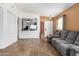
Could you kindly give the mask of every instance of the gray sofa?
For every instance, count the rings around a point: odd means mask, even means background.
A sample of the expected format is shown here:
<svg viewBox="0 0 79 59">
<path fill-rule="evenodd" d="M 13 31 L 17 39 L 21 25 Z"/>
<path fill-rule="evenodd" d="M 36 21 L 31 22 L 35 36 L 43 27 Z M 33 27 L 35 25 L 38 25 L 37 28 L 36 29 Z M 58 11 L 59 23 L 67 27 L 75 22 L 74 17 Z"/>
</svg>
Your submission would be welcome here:
<svg viewBox="0 0 79 59">
<path fill-rule="evenodd" d="M 52 39 L 48 39 L 51 40 L 51 43 L 54 47 L 55 45 L 55 48 L 62 54 L 60 55 L 67 56 L 78 56 L 79 54 L 79 32 L 73 31 L 61 31 L 59 34 L 59 38 L 57 34 L 57 38 L 56 36 L 52 36 Z"/>
</svg>

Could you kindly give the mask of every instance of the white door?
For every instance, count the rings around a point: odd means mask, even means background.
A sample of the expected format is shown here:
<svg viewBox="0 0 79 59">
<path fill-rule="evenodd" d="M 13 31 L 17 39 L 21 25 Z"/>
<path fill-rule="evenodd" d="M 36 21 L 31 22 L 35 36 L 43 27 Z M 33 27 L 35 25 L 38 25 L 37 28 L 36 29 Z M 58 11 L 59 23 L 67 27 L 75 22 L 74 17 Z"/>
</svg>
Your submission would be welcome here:
<svg viewBox="0 0 79 59">
<path fill-rule="evenodd" d="M 44 35 L 45 37 L 49 35 L 53 35 L 53 21 L 45 21 L 44 26 Z"/>
</svg>

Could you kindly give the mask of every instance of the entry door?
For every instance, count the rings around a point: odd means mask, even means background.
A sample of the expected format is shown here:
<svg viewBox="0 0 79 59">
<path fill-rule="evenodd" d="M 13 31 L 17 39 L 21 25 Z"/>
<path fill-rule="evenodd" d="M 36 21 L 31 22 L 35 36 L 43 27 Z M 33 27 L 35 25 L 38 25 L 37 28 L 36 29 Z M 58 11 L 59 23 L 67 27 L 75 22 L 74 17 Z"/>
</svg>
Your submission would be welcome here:
<svg viewBox="0 0 79 59">
<path fill-rule="evenodd" d="M 44 26 L 44 36 L 47 37 L 49 35 L 53 35 L 53 21 L 45 21 Z"/>
</svg>

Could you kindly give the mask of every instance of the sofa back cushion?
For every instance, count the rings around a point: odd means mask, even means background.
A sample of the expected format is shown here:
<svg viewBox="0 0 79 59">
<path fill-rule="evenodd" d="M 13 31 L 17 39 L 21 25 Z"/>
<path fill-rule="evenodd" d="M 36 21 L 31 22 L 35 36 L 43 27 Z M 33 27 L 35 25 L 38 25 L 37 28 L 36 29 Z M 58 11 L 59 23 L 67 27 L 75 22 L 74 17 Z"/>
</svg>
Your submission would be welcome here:
<svg viewBox="0 0 79 59">
<path fill-rule="evenodd" d="M 79 45 L 79 34 L 78 34 L 76 39 L 74 43 L 74 44 Z"/>
<path fill-rule="evenodd" d="M 73 44 L 76 39 L 78 32 L 72 32 L 70 31 L 67 36 L 66 41 L 72 44 Z"/>
<path fill-rule="evenodd" d="M 66 39 L 68 31 L 61 31 L 60 34 L 60 38 L 64 40 Z"/>
</svg>

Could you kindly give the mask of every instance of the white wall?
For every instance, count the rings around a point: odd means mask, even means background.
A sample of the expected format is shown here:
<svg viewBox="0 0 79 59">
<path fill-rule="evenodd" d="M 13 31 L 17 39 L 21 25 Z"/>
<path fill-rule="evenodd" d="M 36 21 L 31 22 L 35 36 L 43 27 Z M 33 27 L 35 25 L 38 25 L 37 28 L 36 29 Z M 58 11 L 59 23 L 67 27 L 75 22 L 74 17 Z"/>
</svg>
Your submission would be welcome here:
<svg viewBox="0 0 79 59">
<path fill-rule="evenodd" d="M 5 18 L 7 19 L 4 19 L 4 29 L 3 27 L 4 31 L 3 35 L 4 34 L 3 36 L 5 37 L 3 37 L 4 39 L 4 47 L 6 47 L 13 43 L 17 41 L 17 17 L 13 14 L 7 10 L 6 9 L 6 14 L 5 12 L 6 17 Z"/>
<path fill-rule="evenodd" d="M 14 7 L 12 7 L 12 4 L 0 4 L 0 5 L 2 8 L 3 9 L 0 8 L 0 49 L 6 48 L 8 46 L 17 41 L 17 17 L 20 15 L 18 13 L 20 12 Z M 2 11 L 3 11 L 3 12 L 2 13 Z"/>
<path fill-rule="evenodd" d="M 7 3 L 0 3 L 0 7 L 3 7 L 1 8 L 0 9 L 0 49 L 6 48 L 7 47 L 13 43 L 17 41 L 17 29 L 18 31 L 17 26 L 17 17 L 20 17 L 20 23 L 19 26 L 20 24 L 19 28 L 20 26 L 19 33 L 19 37 L 22 38 L 39 38 L 40 28 L 40 18 L 39 20 L 40 16 L 38 15 L 28 13 L 24 13 L 18 10 L 13 4 Z M 23 31 L 25 32 L 21 31 L 21 18 L 26 18 L 24 17 L 29 18 L 37 18 L 37 23 L 38 21 L 37 26 L 38 27 L 36 31 Z M 2 13 L 2 11 L 3 11 L 3 12 Z"/>
<path fill-rule="evenodd" d="M 3 42 L 2 44 L 3 40 L 3 9 L 0 5 L 0 49 L 3 45 Z"/>
<path fill-rule="evenodd" d="M 20 17 L 19 24 L 19 38 L 39 38 L 40 32 L 40 16 L 35 14 L 25 13 L 21 13 L 21 17 L 20 15 L 21 19 Z M 35 31 L 22 31 L 22 19 L 21 18 L 37 18 L 37 30 Z"/>
</svg>

